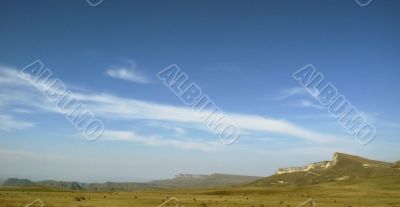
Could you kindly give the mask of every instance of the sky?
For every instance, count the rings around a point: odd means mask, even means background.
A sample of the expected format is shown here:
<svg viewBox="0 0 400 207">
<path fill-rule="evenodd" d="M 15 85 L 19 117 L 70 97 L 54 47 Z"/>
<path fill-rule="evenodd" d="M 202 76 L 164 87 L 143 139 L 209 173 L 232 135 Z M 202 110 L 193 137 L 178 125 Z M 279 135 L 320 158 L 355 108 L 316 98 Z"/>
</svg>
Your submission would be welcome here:
<svg viewBox="0 0 400 207">
<path fill-rule="evenodd" d="M 53 179 L 92 182 L 117 181 L 143 181 L 171 177 L 180 173 L 206 174 L 219 173 L 266 176 L 273 174 L 280 167 L 300 166 L 312 162 L 331 159 L 335 151 L 354 154 L 380 160 L 399 161 L 400 100 L 399 95 L 400 37 L 400 2 L 395 0 L 379 1 L 375 0 L 366 6 L 361 6 L 355 1 L 322 1 L 318 0 L 294 1 L 124 1 L 105 0 L 95 7 L 84 0 L 66 1 L 42 0 L 36 1 L 4 0 L 0 4 L 0 179 L 15 177 L 36 180 Z M 340 92 L 376 129 L 376 138 L 367 145 L 361 144 L 313 97 L 291 74 L 310 64 L 324 75 Z M 240 131 L 240 138 L 231 145 L 224 144 L 191 109 L 157 77 L 157 73 L 173 64 L 177 66 L 215 103 Z M 104 124 L 104 132 L 98 139 L 90 141 L 67 119 L 66 115 L 33 84 L 20 76 L 20 71 L 38 59 L 91 112 Z"/>
</svg>

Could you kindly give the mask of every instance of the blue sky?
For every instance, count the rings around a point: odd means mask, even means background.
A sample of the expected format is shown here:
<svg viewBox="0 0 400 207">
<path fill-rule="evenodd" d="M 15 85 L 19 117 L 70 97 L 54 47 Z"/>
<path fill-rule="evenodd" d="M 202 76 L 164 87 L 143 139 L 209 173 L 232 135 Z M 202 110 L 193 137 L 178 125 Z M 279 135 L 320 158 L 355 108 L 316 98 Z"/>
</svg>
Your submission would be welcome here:
<svg viewBox="0 0 400 207">
<path fill-rule="evenodd" d="M 34 1 L 4 0 L 0 4 L 0 178 L 14 177 L 92 181 L 135 181 L 170 177 L 179 173 L 227 173 L 265 176 L 271 174 L 279 167 L 298 165 L 330 158 L 333 152 L 340 151 L 390 161 L 400 160 L 398 151 L 400 123 L 399 105 L 400 27 L 398 23 L 400 2 L 393 0 L 375 1 L 363 8 L 354 1 L 153 1 L 106 1 L 93 8 L 85 0 L 67 1 Z M 97 140 L 90 142 L 35 88 L 17 77 L 16 72 L 35 60 L 40 60 L 105 124 L 105 134 Z M 340 91 L 377 129 L 376 139 L 367 146 L 361 145 L 341 127 L 339 123 L 292 78 L 292 73 L 311 63 L 332 82 Z M 228 146 L 221 143 L 216 135 L 209 131 L 200 120 L 195 119 L 189 109 L 155 75 L 170 64 L 176 64 L 229 116 L 238 122 L 241 133 L 239 141 Z"/>
</svg>

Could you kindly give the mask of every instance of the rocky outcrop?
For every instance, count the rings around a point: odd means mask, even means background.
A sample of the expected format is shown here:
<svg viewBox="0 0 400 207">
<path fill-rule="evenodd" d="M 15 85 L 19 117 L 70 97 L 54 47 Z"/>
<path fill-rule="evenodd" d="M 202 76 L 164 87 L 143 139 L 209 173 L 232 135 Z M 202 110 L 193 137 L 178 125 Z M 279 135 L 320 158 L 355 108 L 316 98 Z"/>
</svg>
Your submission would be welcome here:
<svg viewBox="0 0 400 207">
<path fill-rule="evenodd" d="M 275 173 L 277 174 L 292 173 L 306 171 L 307 169 L 307 167 L 290 167 L 288 168 L 279 168 L 277 172 Z"/>
<path fill-rule="evenodd" d="M 333 167 L 336 166 L 348 165 L 352 166 L 360 164 L 363 168 L 400 168 L 400 162 L 392 163 L 385 162 L 366 159 L 358 156 L 350 155 L 337 152 L 333 154 L 333 158 L 332 161 L 327 161 L 312 163 L 306 166 L 298 167 L 280 168 L 276 173 L 276 174 L 280 174 L 300 172 L 306 172 L 314 170 L 328 169 Z"/>
<path fill-rule="evenodd" d="M 299 167 L 280 168 L 276 173 L 277 174 L 291 173 L 300 172 L 307 172 L 312 170 L 327 169 L 337 164 L 339 159 L 339 153 L 334 153 L 332 161 L 325 161 L 313 163 L 310 164 L 305 166 Z"/>
<path fill-rule="evenodd" d="M 318 162 L 310 164 L 307 166 L 306 171 L 318 169 L 326 169 L 330 167 L 331 165 L 332 167 L 331 161 L 321 161 L 323 162 Z"/>
<path fill-rule="evenodd" d="M 275 173 L 277 174 L 289 173 L 300 172 L 305 172 L 313 170 L 323 169 L 327 169 L 333 165 L 331 161 L 322 161 L 324 162 L 320 162 L 312 163 L 306 166 L 300 167 L 281 168 Z"/>
<path fill-rule="evenodd" d="M 368 159 L 359 156 L 341 153 L 334 153 L 332 161 L 327 161 L 314 163 L 301 167 L 279 169 L 275 174 L 252 183 L 252 186 L 263 186 L 286 185 L 310 185 L 325 182 L 338 182 L 349 183 L 349 181 L 369 179 L 372 178 L 393 177 L 399 179 L 400 177 L 398 162 L 394 163 Z"/>
</svg>

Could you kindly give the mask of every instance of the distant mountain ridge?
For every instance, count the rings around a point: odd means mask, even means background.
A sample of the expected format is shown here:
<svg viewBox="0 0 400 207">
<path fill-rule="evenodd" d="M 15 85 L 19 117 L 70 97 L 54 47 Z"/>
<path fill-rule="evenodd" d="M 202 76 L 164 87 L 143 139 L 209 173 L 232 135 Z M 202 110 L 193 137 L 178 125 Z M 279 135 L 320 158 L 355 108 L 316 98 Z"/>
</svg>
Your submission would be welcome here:
<svg viewBox="0 0 400 207">
<path fill-rule="evenodd" d="M 259 186 L 290 185 L 300 185 L 315 184 L 323 182 L 348 181 L 355 181 L 364 179 L 384 177 L 387 176 L 398 176 L 400 182 L 400 161 L 393 163 L 386 162 L 367 159 L 359 156 L 352 155 L 336 152 L 338 153 L 334 153 L 332 161 L 325 161 L 314 163 L 301 167 L 282 168 L 277 170 L 276 174 L 256 181 L 248 185 Z"/>
<path fill-rule="evenodd" d="M 317 184 L 327 182 L 349 183 L 371 179 L 389 178 L 394 180 L 396 183 L 400 183 L 400 161 L 392 163 L 368 159 L 358 156 L 341 153 L 334 153 L 332 160 L 313 163 L 302 167 L 279 168 L 276 172 L 276 174 L 266 177 L 247 176 L 224 174 L 201 175 L 197 174 L 178 174 L 173 179 L 158 180 L 146 183 L 126 182 L 87 183 L 56 181 L 51 180 L 36 182 L 26 179 L 9 178 L 1 185 L 4 187 L 45 187 L 66 190 L 110 191 L 128 191 L 158 189 L 173 188 L 207 188 L 220 187 L 243 186 L 256 186 L 267 187 L 265 186 L 308 185 Z"/>
<path fill-rule="evenodd" d="M 26 179 L 9 178 L 3 183 L 2 187 L 46 187 L 64 190 L 77 190 L 100 191 L 130 191 L 151 189 L 172 188 L 195 188 L 214 187 L 233 186 L 231 185 L 245 184 L 261 178 L 262 177 L 246 176 L 237 175 L 219 174 L 204 175 L 188 174 L 177 174 L 174 179 L 159 180 L 145 183 L 127 182 L 116 182 L 94 183 L 86 183 L 72 182 L 48 180 L 36 182 Z"/>
<path fill-rule="evenodd" d="M 61 181 L 47 180 L 45 181 L 35 182 L 35 184 L 39 186 L 43 186 L 60 189 L 67 190 L 81 190 L 83 189 L 81 185 L 77 182 L 71 182 Z"/>
<path fill-rule="evenodd" d="M 221 187 L 245 184 L 249 183 L 262 178 L 263 177 L 249 176 L 236 175 L 226 174 L 220 174 L 215 174 L 207 175 L 185 174 L 180 174 L 176 175 L 174 179 L 158 180 L 149 183 L 153 184 L 166 187 L 183 188 L 196 188 L 217 187 Z"/>
<path fill-rule="evenodd" d="M 34 182 L 28 179 L 8 178 L 2 185 L 2 187 L 46 187 L 64 190 L 78 190 L 101 191 L 130 191 L 148 189 L 155 189 L 160 187 L 150 184 L 144 183 L 122 182 L 121 183 L 117 182 L 93 183 L 84 183 L 74 182 L 60 181 L 48 180 L 44 181 Z"/>
<path fill-rule="evenodd" d="M 19 187 L 31 187 L 36 186 L 36 184 L 30 180 L 28 179 L 27 179 L 10 178 L 8 179 L 2 183 L 2 186 L 6 186 Z"/>
<path fill-rule="evenodd" d="M 106 182 L 104 183 L 82 183 L 81 185 L 83 189 L 91 191 L 131 191 L 140 190 L 153 189 L 157 189 L 161 187 L 152 184 L 146 183 L 125 182 Z"/>
</svg>

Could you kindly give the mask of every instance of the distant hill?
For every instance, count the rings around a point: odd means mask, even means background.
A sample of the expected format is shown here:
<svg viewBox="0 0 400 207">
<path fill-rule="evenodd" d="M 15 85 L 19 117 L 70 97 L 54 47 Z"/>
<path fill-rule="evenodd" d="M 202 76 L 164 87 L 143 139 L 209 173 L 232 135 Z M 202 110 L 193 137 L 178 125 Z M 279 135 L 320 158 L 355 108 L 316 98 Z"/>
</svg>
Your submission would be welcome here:
<svg viewBox="0 0 400 207">
<path fill-rule="evenodd" d="M 255 186 L 300 185 L 315 184 L 325 182 L 350 182 L 359 181 L 365 179 L 392 176 L 397 176 L 400 182 L 400 162 L 392 163 L 367 159 L 362 157 L 340 153 L 335 153 L 332 161 L 324 161 L 310 164 L 306 166 L 300 167 L 282 168 L 277 170 L 276 174 L 256 181 L 248 185 Z"/>
<path fill-rule="evenodd" d="M 179 174 L 172 179 L 160 180 L 154 181 L 149 183 L 156 185 L 165 187 L 184 188 L 199 188 L 218 187 L 238 185 L 244 184 L 252 182 L 261 178 L 262 177 L 248 176 L 237 175 L 223 174 L 199 175 L 187 174 Z"/>
<path fill-rule="evenodd" d="M 282 168 L 277 170 L 276 174 L 264 178 L 252 176 L 247 176 L 224 174 L 198 175 L 192 174 L 180 174 L 171 179 L 162 180 L 158 180 L 146 183 L 126 182 L 86 183 L 58 181 L 51 180 L 36 182 L 26 179 L 8 178 L 2 185 L 2 187 L 43 187 L 51 189 L 70 190 L 105 191 L 132 191 L 171 188 L 203 188 L 226 187 L 237 186 L 252 187 L 257 186 L 261 187 L 274 186 L 293 186 L 310 185 L 322 183 L 344 184 L 348 184 L 365 182 L 369 180 L 381 180 L 383 184 L 385 179 L 400 183 L 400 161 L 393 163 L 368 159 L 358 156 L 341 153 L 334 153 L 332 160 L 313 163 L 300 167 L 296 167 Z"/>
<path fill-rule="evenodd" d="M 66 190 L 80 190 L 83 188 L 77 182 L 73 182 L 55 181 L 50 180 L 46 181 L 34 182 L 28 179 L 9 178 L 0 186 L 5 187 L 45 187 L 61 189 Z"/>
<path fill-rule="evenodd" d="M 84 190 L 78 182 L 71 182 L 61 181 L 47 180 L 45 181 L 35 182 L 36 185 L 41 186 L 66 190 Z"/>
<path fill-rule="evenodd" d="M 27 179 L 10 178 L 8 179 L 2 183 L 2 186 L 7 187 L 32 187 L 37 185 L 29 179 Z"/>
<path fill-rule="evenodd" d="M 238 185 L 246 184 L 259 179 L 262 177 L 244 176 L 239 175 L 219 174 L 203 175 L 181 174 L 172 179 L 160 180 L 146 183 L 124 182 L 87 183 L 71 182 L 49 180 L 36 182 L 31 181 L 27 179 L 23 179 L 11 178 L 5 181 L 2 187 L 45 187 L 64 190 L 77 190 L 100 191 L 130 191 L 154 189 L 171 188 L 197 188 L 218 187 Z"/>
<path fill-rule="evenodd" d="M 110 182 L 102 183 L 83 183 L 73 182 L 59 181 L 49 180 L 36 182 L 30 181 L 32 180 L 24 179 L 10 178 L 5 181 L 2 185 L 2 187 L 45 187 L 64 190 L 78 190 L 101 191 L 130 191 L 148 189 L 154 189 L 159 187 L 154 185 L 145 183 L 131 183 L 127 182 L 123 183 Z"/>
<path fill-rule="evenodd" d="M 133 191 L 137 190 L 154 189 L 160 188 L 159 186 L 151 184 L 145 183 L 124 182 L 107 182 L 105 183 L 82 183 L 81 185 L 83 189 L 91 191 Z"/>
</svg>

